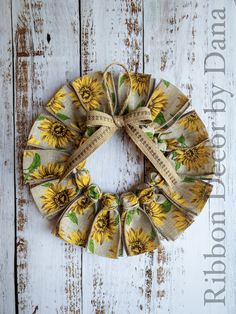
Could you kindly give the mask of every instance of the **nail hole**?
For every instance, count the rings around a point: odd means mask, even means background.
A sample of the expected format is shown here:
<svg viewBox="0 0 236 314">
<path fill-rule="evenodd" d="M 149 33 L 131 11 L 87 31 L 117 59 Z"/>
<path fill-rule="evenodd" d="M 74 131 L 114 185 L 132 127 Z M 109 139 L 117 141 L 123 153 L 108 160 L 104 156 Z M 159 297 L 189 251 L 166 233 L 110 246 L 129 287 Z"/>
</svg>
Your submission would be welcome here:
<svg viewBox="0 0 236 314">
<path fill-rule="evenodd" d="M 51 39 L 51 37 L 49 33 L 47 35 L 47 42 L 50 43 Z"/>
</svg>

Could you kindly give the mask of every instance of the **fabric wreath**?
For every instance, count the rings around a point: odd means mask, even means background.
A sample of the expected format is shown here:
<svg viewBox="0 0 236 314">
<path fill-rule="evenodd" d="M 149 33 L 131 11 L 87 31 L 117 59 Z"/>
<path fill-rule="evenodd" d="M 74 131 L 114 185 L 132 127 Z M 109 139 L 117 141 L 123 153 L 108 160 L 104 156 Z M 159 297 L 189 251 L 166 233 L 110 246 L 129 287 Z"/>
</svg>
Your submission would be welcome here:
<svg viewBox="0 0 236 314">
<path fill-rule="evenodd" d="M 59 216 L 53 233 L 68 243 L 87 248 L 89 252 L 115 259 L 123 255 L 136 255 L 155 250 L 158 246 L 161 238 L 174 240 L 188 228 L 203 208 L 210 195 L 212 187 L 207 181 L 211 179 L 214 171 L 213 147 L 209 139 L 207 131 L 199 116 L 194 110 L 188 111 L 190 104 L 189 98 L 168 81 L 163 80 L 155 87 L 155 81 L 149 74 L 130 73 L 121 65 L 126 71 L 119 75 L 117 84 L 115 84 L 113 74 L 107 69 L 103 72 L 97 72 L 77 78 L 69 84 L 62 87 L 45 106 L 48 113 L 40 114 L 31 128 L 27 143 L 31 148 L 24 150 L 23 165 L 24 181 L 29 184 L 32 195 L 42 215 L 48 218 Z M 86 166 L 86 158 L 113 135 L 118 128 L 123 128 L 151 163 L 153 167 L 145 182 L 140 184 L 135 191 L 126 191 L 120 195 L 104 192 L 94 183 Z"/>
</svg>

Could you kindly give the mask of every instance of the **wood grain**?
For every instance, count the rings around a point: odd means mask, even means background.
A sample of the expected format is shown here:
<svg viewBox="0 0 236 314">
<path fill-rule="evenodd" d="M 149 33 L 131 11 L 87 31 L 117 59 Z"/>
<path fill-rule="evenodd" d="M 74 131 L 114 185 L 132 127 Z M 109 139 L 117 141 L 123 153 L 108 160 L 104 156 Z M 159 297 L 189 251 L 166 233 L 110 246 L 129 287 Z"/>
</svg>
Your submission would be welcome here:
<svg viewBox="0 0 236 314">
<path fill-rule="evenodd" d="M 236 112 L 234 91 L 235 85 L 236 51 L 235 47 L 236 29 L 234 24 L 236 9 L 235 1 L 171 0 L 111 0 L 76 0 L 62 1 L 32 0 L 2 1 L 0 17 L 0 79 L 1 95 L 0 120 L 3 136 L 0 140 L 1 183 L 0 188 L 0 313 L 40 313 L 44 314 L 61 313 L 108 313 L 209 314 L 233 314 L 236 309 L 235 286 L 236 282 L 235 257 L 236 222 L 235 209 L 235 140 L 236 126 L 234 122 Z M 222 192 L 221 179 L 225 186 L 225 198 L 212 198 L 194 224 L 175 242 L 163 241 L 158 251 L 137 257 L 121 258 L 116 261 L 91 255 L 54 237 L 51 233 L 52 223 L 41 217 L 26 186 L 22 183 L 22 154 L 30 128 L 37 115 L 50 98 L 63 83 L 83 74 L 102 69 L 108 64 L 119 60 L 130 69 L 152 74 L 158 80 L 162 78 L 169 80 L 191 97 L 193 106 L 206 124 L 212 139 L 216 142 L 218 156 L 226 155 L 220 165 L 220 169 L 226 168 L 225 173 L 216 177 L 213 194 L 219 196 Z M 94 180 L 104 191 L 119 192 L 129 189 L 143 178 L 148 167 L 142 155 L 126 136 L 120 131 L 88 159 L 88 166 Z M 226 256 L 220 260 L 226 265 L 226 275 L 206 275 L 216 258 L 207 258 L 216 242 L 212 236 L 220 236 L 223 232 L 215 228 L 223 228 L 226 237 L 220 242 L 226 249 Z M 204 59 L 211 52 L 223 53 L 226 63 L 225 74 L 214 72 L 204 73 Z M 217 39 L 213 31 L 213 23 L 225 22 L 225 50 L 213 49 L 212 41 Z M 224 113 L 210 111 L 214 97 L 212 83 L 226 90 L 218 95 L 227 104 Z M 218 292 L 223 286 L 225 290 L 220 296 L 225 297 L 225 305 L 221 302 L 204 303 L 204 293 L 208 288 Z M 225 8 L 225 19 L 214 18 L 211 11 Z M 218 212 L 225 216 L 225 221 L 219 222 Z M 220 147 L 223 136 L 226 143 Z"/>
<path fill-rule="evenodd" d="M 13 5 L 13 26 L 15 42 L 15 67 L 16 105 L 15 109 L 16 131 L 16 161 L 17 171 L 16 175 L 17 191 L 17 276 L 18 308 L 21 313 L 53 313 L 57 312 L 62 313 L 79 312 L 81 305 L 81 249 L 67 245 L 52 235 L 51 230 L 52 225 L 40 216 L 30 195 L 28 187 L 22 183 L 22 150 L 25 146 L 27 137 L 31 126 L 38 113 L 42 111 L 44 105 L 62 84 L 80 74 L 79 17 L 79 7 L 77 1 L 70 1 L 70 7 L 63 1 L 52 2 L 44 1 L 19 1 Z"/>
<path fill-rule="evenodd" d="M 82 61 L 82 73 L 101 69 L 111 62 L 118 61 L 125 64 L 132 71 L 138 63 L 138 70 L 142 72 L 143 48 L 143 42 L 142 31 L 143 27 L 142 10 L 142 1 L 115 1 L 111 2 L 105 1 L 100 2 L 94 1 L 81 1 L 82 49 L 81 61 Z M 139 313 L 145 306 L 145 266 L 146 260 L 145 256 L 128 259 L 122 258 L 116 261 L 109 260 L 101 257 L 95 257 L 83 251 L 82 283 L 83 287 L 83 307 L 84 313 Z M 96 151 L 87 162 L 94 181 L 100 185 L 103 191 L 120 192 L 127 190 L 143 178 L 144 161 L 142 155 L 124 133 L 117 133 L 111 140 Z"/>
<path fill-rule="evenodd" d="M 15 309 L 15 296 L 14 263 L 15 223 L 14 225 L 15 213 L 15 193 L 14 170 L 14 130 L 13 107 L 13 63 L 12 36 L 11 13 L 11 1 L 5 1 L 2 10 L 3 15 L 0 19 L 0 87 L 1 95 L 0 118 L 1 132 L 2 136 L 0 138 L 0 175 L 1 179 L 0 188 L 0 229 L 1 233 L 0 240 L 0 313 L 14 313 Z"/>
</svg>

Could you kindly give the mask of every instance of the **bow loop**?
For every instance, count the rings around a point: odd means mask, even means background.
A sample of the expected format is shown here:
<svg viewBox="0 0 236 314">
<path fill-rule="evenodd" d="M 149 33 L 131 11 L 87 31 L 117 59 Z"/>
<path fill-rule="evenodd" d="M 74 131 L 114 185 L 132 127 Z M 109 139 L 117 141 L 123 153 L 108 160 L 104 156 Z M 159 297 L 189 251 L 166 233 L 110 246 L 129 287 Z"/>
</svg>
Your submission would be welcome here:
<svg viewBox="0 0 236 314">
<path fill-rule="evenodd" d="M 106 90 L 108 103 L 110 107 L 110 114 L 95 110 L 87 111 L 86 126 L 99 127 L 73 154 L 68 161 L 63 174 L 59 180 L 63 180 L 67 175 L 71 173 L 76 166 L 88 157 L 100 146 L 113 136 L 114 133 L 120 128 L 124 128 L 126 132 L 133 141 L 154 166 L 169 185 L 172 186 L 180 182 L 180 178 L 168 159 L 164 155 L 151 138 L 148 137 L 142 129 L 142 126 L 150 124 L 153 120 L 151 108 L 143 99 L 137 107 L 124 115 L 125 110 L 127 107 L 127 101 L 131 101 L 132 97 L 128 97 L 132 95 L 132 84 L 137 84 L 136 89 L 138 90 L 138 94 L 148 96 L 149 94 L 150 76 L 139 76 L 135 83 L 126 68 L 121 65 L 125 70 L 130 83 L 130 88 L 126 98 L 120 110 L 119 115 L 115 115 L 115 112 L 112 100 L 111 92 L 109 88 L 110 84 L 108 79 L 110 76 L 107 71 L 110 66 L 107 67 L 103 74 L 104 84 Z M 112 86 L 114 86 L 113 81 Z"/>
</svg>

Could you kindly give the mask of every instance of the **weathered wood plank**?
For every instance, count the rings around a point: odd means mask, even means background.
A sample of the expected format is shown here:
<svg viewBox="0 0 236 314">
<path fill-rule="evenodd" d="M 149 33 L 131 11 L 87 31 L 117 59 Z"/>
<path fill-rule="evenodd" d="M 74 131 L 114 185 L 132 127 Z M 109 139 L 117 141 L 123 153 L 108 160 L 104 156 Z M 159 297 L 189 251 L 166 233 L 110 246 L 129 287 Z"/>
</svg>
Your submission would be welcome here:
<svg viewBox="0 0 236 314">
<path fill-rule="evenodd" d="M 14 223 L 15 217 L 15 198 L 14 169 L 14 133 L 13 110 L 13 86 L 12 71 L 13 67 L 12 62 L 12 36 L 11 13 L 11 1 L 3 1 L 1 6 L 0 33 L 0 89 L 1 93 L 0 120 L 1 129 L 0 146 L 0 162 L 1 166 L 0 171 L 1 182 L 0 187 L 0 229 L 1 233 L 0 240 L 0 313 L 15 313 L 15 297 L 14 274 L 14 261 L 15 227 Z"/>
<path fill-rule="evenodd" d="M 41 217 L 29 193 L 28 186 L 24 186 L 22 180 L 22 150 L 25 146 L 27 137 L 32 123 L 44 105 L 62 84 L 80 74 L 79 17 L 79 10 L 78 1 L 70 1 L 70 5 L 63 1 L 51 2 L 38 0 L 34 1 L 13 1 L 13 9 L 15 46 L 16 100 L 15 114 L 16 126 L 16 158 L 17 172 L 16 176 L 17 192 L 17 276 L 18 298 L 19 313 L 79 313 L 81 306 L 81 253 L 80 249 L 66 244 L 51 235 L 51 224 Z"/>
<path fill-rule="evenodd" d="M 231 24 L 235 13 L 235 3 L 231 1 L 163 1 L 144 2 L 145 54 L 145 72 L 149 72 L 157 77 L 166 79 L 177 85 L 191 97 L 193 106 L 207 125 L 211 137 L 223 132 L 223 136 L 227 139 L 228 143 L 219 148 L 217 152 L 221 159 L 225 150 L 228 155 L 221 163 L 220 172 L 235 153 L 235 148 L 232 144 L 231 132 L 229 126 L 225 132 L 220 129 L 214 131 L 213 122 L 217 126 L 227 125 L 235 109 L 231 95 L 225 92 L 220 95 L 227 104 L 225 113 L 213 112 L 204 110 L 211 108 L 214 98 L 212 94 L 212 83 L 232 92 L 234 84 L 233 77 L 233 70 L 235 63 L 235 50 L 232 57 L 232 41 L 235 31 Z M 220 198 L 211 200 L 194 224 L 186 232 L 181 238 L 173 243 L 163 243 L 164 260 L 157 256 L 157 274 L 153 283 L 153 294 L 152 311 L 160 313 L 235 313 L 235 297 L 232 292 L 235 286 L 235 272 L 231 266 L 236 257 L 232 255 L 232 242 L 235 237 L 235 232 L 230 226 L 229 220 L 235 222 L 235 218 L 232 217 L 233 205 L 230 195 L 232 192 L 227 191 L 225 201 Z M 215 50 L 212 46 L 212 39 L 222 39 L 222 34 L 213 38 L 212 27 L 213 23 L 222 23 L 225 19 L 215 18 L 211 15 L 213 10 L 222 10 L 226 8 L 226 21 L 225 32 L 227 46 L 225 50 L 219 51 L 224 55 L 227 65 L 226 74 L 209 72 L 209 74 L 204 74 L 204 60 L 207 55 Z M 226 276 L 226 290 L 224 290 L 224 273 L 203 273 L 211 270 L 212 264 L 218 260 L 225 264 L 228 270 Z M 211 254 L 212 247 L 217 243 L 226 248 L 226 258 L 204 257 L 205 254 Z M 213 293 L 220 292 L 216 299 L 223 299 L 227 294 L 225 305 L 221 302 L 204 302 L 204 295 L 208 288 L 213 290 L 206 297 L 214 299 Z M 226 172 L 221 178 L 226 186 L 233 186 L 232 177 Z M 213 194 L 222 193 L 222 185 L 216 181 Z M 228 240 L 216 241 L 212 235 L 212 231 L 216 238 L 228 233 Z M 226 219 L 228 223 L 227 228 L 222 220 L 222 216 L 227 207 Z M 219 58 L 212 58 L 213 66 L 219 66 Z M 221 217 L 211 216 L 216 213 L 221 213 Z M 220 266 L 216 264 L 215 269 L 220 270 Z M 221 263 L 221 270 L 225 267 Z M 222 144 L 221 137 L 218 141 Z"/>
<path fill-rule="evenodd" d="M 103 69 L 109 63 L 116 61 L 122 62 L 131 70 L 135 70 L 135 63 L 139 64 L 138 70 L 142 72 L 143 46 L 143 40 L 142 1 L 87 1 L 81 0 L 82 33 L 82 70 L 85 72 Z M 119 259 L 115 261 L 83 253 L 83 305 L 84 313 L 139 313 L 145 309 L 148 296 L 150 271 L 149 266 L 152 261 L 152 257 L 146 256 Z M 126 190 L 143 179 L 144 164 L 142 155 L 126 136 L 117 133 L 108 143 L 104 145 L 89 158 L 88 165 L 93 177 L 94 181 L 100 185 L 103 191 L 121 192 Z"/>
<path fill-rule="evenodd" d="M 15 78 L 12 77 L 11 9 L 10 1 L 2 1 L 0 25 L 0 85 L 2 93 L 1 120 L 2 131 L 5 136 L 0 139 L 1 176 L 7 184 L 0 184 L 0 231 L 0 313 L 14 313 L 14 183 L 13 80 L 15 80 L 16 176 L 17 238 L 17 292 L 19 313 L 171 313 L 215 313 L 234 313 L 236 309 L 235 292 L 235 252 L 234 245 L 236 237 L 234 206 L 235 140 L 233 136 L 236 132 L 234 96 L 224 91 L 219 96 L 227 105 L 224 113 L 203 111 L 212 107 L 212 83 L 232 92 L 235 86 L 236 51 L 235 47 L 236 30 L 233 23 L 236 10 L 235 1 L 182 1 L 165 0 L 133 1 L 121 0 L 107 1 L 81 0 L 82 46 L 82 73 L 103 69 L 111 61 L 121 61 L 132 69 L 139 60 L 139 70 L 151 73 L 157 78 L 163 77 L 174 83 L 192 97 L 193 105 L 207 125 L 211 135 L 222 134 L 227 143 L 218 149 L 219 156 L 227 155 L 221 163 L 221 171 L 226 166 L 226 172 L 221 177 L 226 187 L 225 198 L 212 199 L 201 215 L 186 233 L 177 242 L 163 243 L 159 251 L 135 258 L 122 259 L 115 261 L 90 255 L 53 237 L 50 232 L 51 224 L 40 216 L 28 190 L 22 183 L 22 171 L 21 156 L 31 124 L 46 102 L 62 83 L 80 74 L 80 32 L 79 1 L 20 0 L 12 2 Z M 126 138 L 118 134 L 91 157 L 88 164 L 94 179 L 106 191 L 123 191 L 143 178 L 144 167 L 142 156 Z M 222 52 L 226 61 L 226 73 L 204 73 L 204 57 L 214 50 L 212 46 L 212 24 L 221 20 L 212 18 L 212 10 L 226 8 L 225 28 L 226 36 L 226 49 Z M 216 259 L 226 264 L 226 288 L 217 298 L 225 298 L 225 305 L 221 302 L 204 304 L 204 293 L 208 288 L 216 292 L 222 288 L 224 274 L 205 275 L 203 271 L 209 271 Z M 209 254 L 216 243 L 222 244 L 226 249 L 226 258 L 204 258 L 204 254 Z M 212 215 L 225 211 L 226 223 L 214 222 Z M 214 231 L 217 227 L 225 230 L 226 238 L 217 242 L 211 235 L 222 237 L 223 231 Z M 216 181 L 214 193 L 222 194 L 222 185 Z M 215 145 L 222 143 L 222 138 L 215 137 Z M 212 123 L 222 128 L 214 131 Z M 223 217 L 214 216 L 218 220 Z"/>
</svg>

